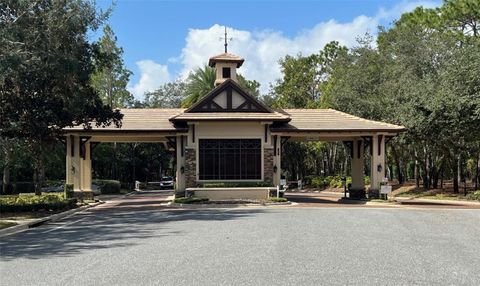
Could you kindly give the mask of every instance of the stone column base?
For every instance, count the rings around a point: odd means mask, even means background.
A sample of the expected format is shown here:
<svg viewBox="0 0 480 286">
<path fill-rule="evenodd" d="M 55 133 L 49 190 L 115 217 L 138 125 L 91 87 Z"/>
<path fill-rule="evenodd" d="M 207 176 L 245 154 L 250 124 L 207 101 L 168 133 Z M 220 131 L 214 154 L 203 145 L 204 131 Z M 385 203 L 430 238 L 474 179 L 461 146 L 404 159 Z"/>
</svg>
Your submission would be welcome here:
<svg viewBox="0 0 480 286">
<path fill-rule="evenodd" d="M 349 189 L 349 198 L 356 199 L 365 199 L 366 197 L 366 193 L 364 189 Z"/>
<path fill-rule="evenodd" d="M 380 198 L 380 191 L 375 189 L 369 189 L 368 192 L 368 198 L 371 199 L 376 199 Z"/>
<path fill-rule="evenodd" d="M 92 191 L 74 191 L 74 198 L 76 198 L 81 201 L 84 200 L 94 200 L 94 195 Z"/>
</svg>

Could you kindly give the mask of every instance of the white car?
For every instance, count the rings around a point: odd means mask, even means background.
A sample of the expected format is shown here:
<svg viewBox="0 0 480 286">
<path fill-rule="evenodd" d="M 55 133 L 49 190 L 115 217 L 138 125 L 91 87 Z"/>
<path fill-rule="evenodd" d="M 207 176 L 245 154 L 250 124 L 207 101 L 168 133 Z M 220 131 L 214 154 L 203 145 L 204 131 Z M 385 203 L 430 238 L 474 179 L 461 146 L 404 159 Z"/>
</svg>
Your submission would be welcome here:
<svg viewBox="0 0 480 286">
<path fill-rule="evenodd" d="M 163 176 L 160 183 L 160 188 L 173 188 L 174 186 L 174 181 L 173 177 L 169 176 Z"/>
</svg>

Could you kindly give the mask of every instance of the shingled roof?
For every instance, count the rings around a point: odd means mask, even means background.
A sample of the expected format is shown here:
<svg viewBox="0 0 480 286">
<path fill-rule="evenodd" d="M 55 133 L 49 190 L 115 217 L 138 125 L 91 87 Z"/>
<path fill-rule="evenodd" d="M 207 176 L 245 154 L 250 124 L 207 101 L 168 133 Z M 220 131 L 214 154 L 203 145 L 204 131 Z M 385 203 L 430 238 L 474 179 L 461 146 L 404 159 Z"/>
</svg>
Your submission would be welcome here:
<svg viewBox="0 0 480 286">
<path fill-rule="evenodd" d="M 388 132 L 401 132 L 406 130 L 405 127 L 378 121 L 368 120 L 332 109 L 286 109 L 282 111 L 290 116 L 291 121 L 283 124 L 277 124 L 271 127 L 271 131 L 278 132 L 338 132 L 353 131 Z"/>
<path fill-rule="evenodd" d="M 176 127 L 172 122 L 168 121 L 171 117 L 182 113 L 185 109 L 130 109 L 120 109 L 120 112 L 124 115 L 122 121 L 122 126 L 119 128 L 112 124 L 112 125 L 105 127 L 98 127 L 94 126 L 88 131 L 153 131 L 164 132 L 181 131 L 186 128 Z M 84 130 L 82 126 L 75 126 L 77 127 L 66 128 L 63 130 L 70 131 L 75 131 Z"/>
<path fill-rule="evenodd" d="M 271 121 L 276 122 L 269 128 L 273 132 L 355 132 L 359 131 L 372 132 L 388 132 L 397 133 L 407 130 L 402 126 L 365 119 L 332 109 L 293 109 L 277 110 L 271 113 L 227 112 L 184 113 L 185 109 L 120 109 L 123 115 L 122 126 L 119 128 L 113 125 L 105 127 L 93 127 L 87 131 L 141 131 L 164 132 L 185 132 L 187 126 L 183 125 L 178 126 L 173 122 L 180 121 L 184 122 L 213 121 Z M 65 128 L 66 131 L 85 131 L 81 125 L 76 127 Z"/>
</svg>

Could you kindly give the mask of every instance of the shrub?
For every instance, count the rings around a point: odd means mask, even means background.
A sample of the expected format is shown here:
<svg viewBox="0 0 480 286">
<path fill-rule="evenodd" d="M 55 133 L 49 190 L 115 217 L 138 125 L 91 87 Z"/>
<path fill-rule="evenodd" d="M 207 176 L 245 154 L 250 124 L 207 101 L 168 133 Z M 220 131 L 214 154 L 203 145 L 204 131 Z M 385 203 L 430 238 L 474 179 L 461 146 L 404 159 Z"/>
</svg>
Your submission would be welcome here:
<svg viewBox="0 0 480 286">
<path fill-rule="evenodd" d="M 34 192 L 34 186 L 33 182 L 16 182 L 14 185 L 14 193 L 29 193 Z"/>
<path fill-rule="evenodd" d="M 176 203 L 185 204 L 192 204 L 197 203 L 206 202 L 210 199 L 204 197 L 200 197 L 190 196 L 192 197 L 187 197 L 175 198 L 174 202 Z"/>
<path fill-rule="evenodd" d="M 282 197 L 276 198 L 278 197 L 271 197 L 270 196 L 269 201 L 274 202 L 287 202 L 288 200 L 286 198 Z"/>
<path fill-rule="evenodd" d="M 268 182 L 229 182 L 209 183 L 205 183 L 201 184 L 201 187 L 208 188 L 223 188 L 244 187 L 272 187 L 273 185 L 272 183 L 267 181 Z"/>
<path fill-rule="evenodd" d="M 94 180 L 93 183 L 99 186 L 101 194 L 116 194 L 120 193 L 121 189 L 121 185 L 119 181 L 115 180 Z"/>
<path fill-rule="evenodd" d="M 47 211 L 57 211 L 76 207 L 77 201 L 76 199 L 67 199 L 63 198 L 63 194 L 49 194 L 40 196 L 32 195 L 8 196 L 0 197 L 0 213 L 7 212 L 26 212 L 46 210 Z"/>
<path fill-rule="evenodd" d="M 470 200 L 476 200 L 480 201 L 480 190 L 476 190 L 478 191 L 475 191 L 471 193 L 467 194 L 466 198 Z"/>
<path fill-rule="evenodd" d="M 64 195 L 65 199 L 73 198 L 74 196 L 74 188 L 73 184 L 65 184 L 64 191 Z"/>
</svg>

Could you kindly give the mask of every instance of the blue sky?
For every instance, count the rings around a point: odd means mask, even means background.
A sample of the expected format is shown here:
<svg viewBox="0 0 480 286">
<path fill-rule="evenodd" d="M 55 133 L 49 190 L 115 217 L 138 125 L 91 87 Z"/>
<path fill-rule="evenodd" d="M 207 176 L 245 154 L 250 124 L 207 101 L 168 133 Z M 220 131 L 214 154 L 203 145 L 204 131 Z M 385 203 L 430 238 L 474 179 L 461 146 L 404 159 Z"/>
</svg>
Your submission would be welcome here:
<svg viewBox="0 0 480 286">
<path fill-rule="evenodd" d="M 153 90 L 164 83 L 186 75 L 191 70 L 207 62 L 209 57 L 223 52 L 223 45 L 219 39 L 222 35 L 223 26 L 227 26 L 230 35 L 233 39 L 228 50 L 245 58 L 245 65 L 238 71 L 250 79 L 255 79 L 261 83 L 261 92 L 267 92 L 269 83 L 281 76 L 277 61 L 287 54 L 310 54 L 322 49 L 326 42 L 336 40 L 347 46 L 355 45 L 355 39 L 368 32 L 375 37 L 378 25 L 388 26 L 404 12 L 413 10 L 416 6 L 434 7 L 440 4 L 438 0 L 396 1 L 362 0 L 352 1 L 266 1 L 188 1 L 118 0 L 109 21 L 118 38 L 119 45 L 123 47 L 125 64 L 134 73 L 129 84 L 130 91 L 134 93 L 135 97 L 141 99 L 146 91 Z M 113 1 L 97 0 L 97 5 L 102 8 L 108 7 Z M 98 37 L 99 33 L 92 33 L 92 39 Z"/>
</svg>

